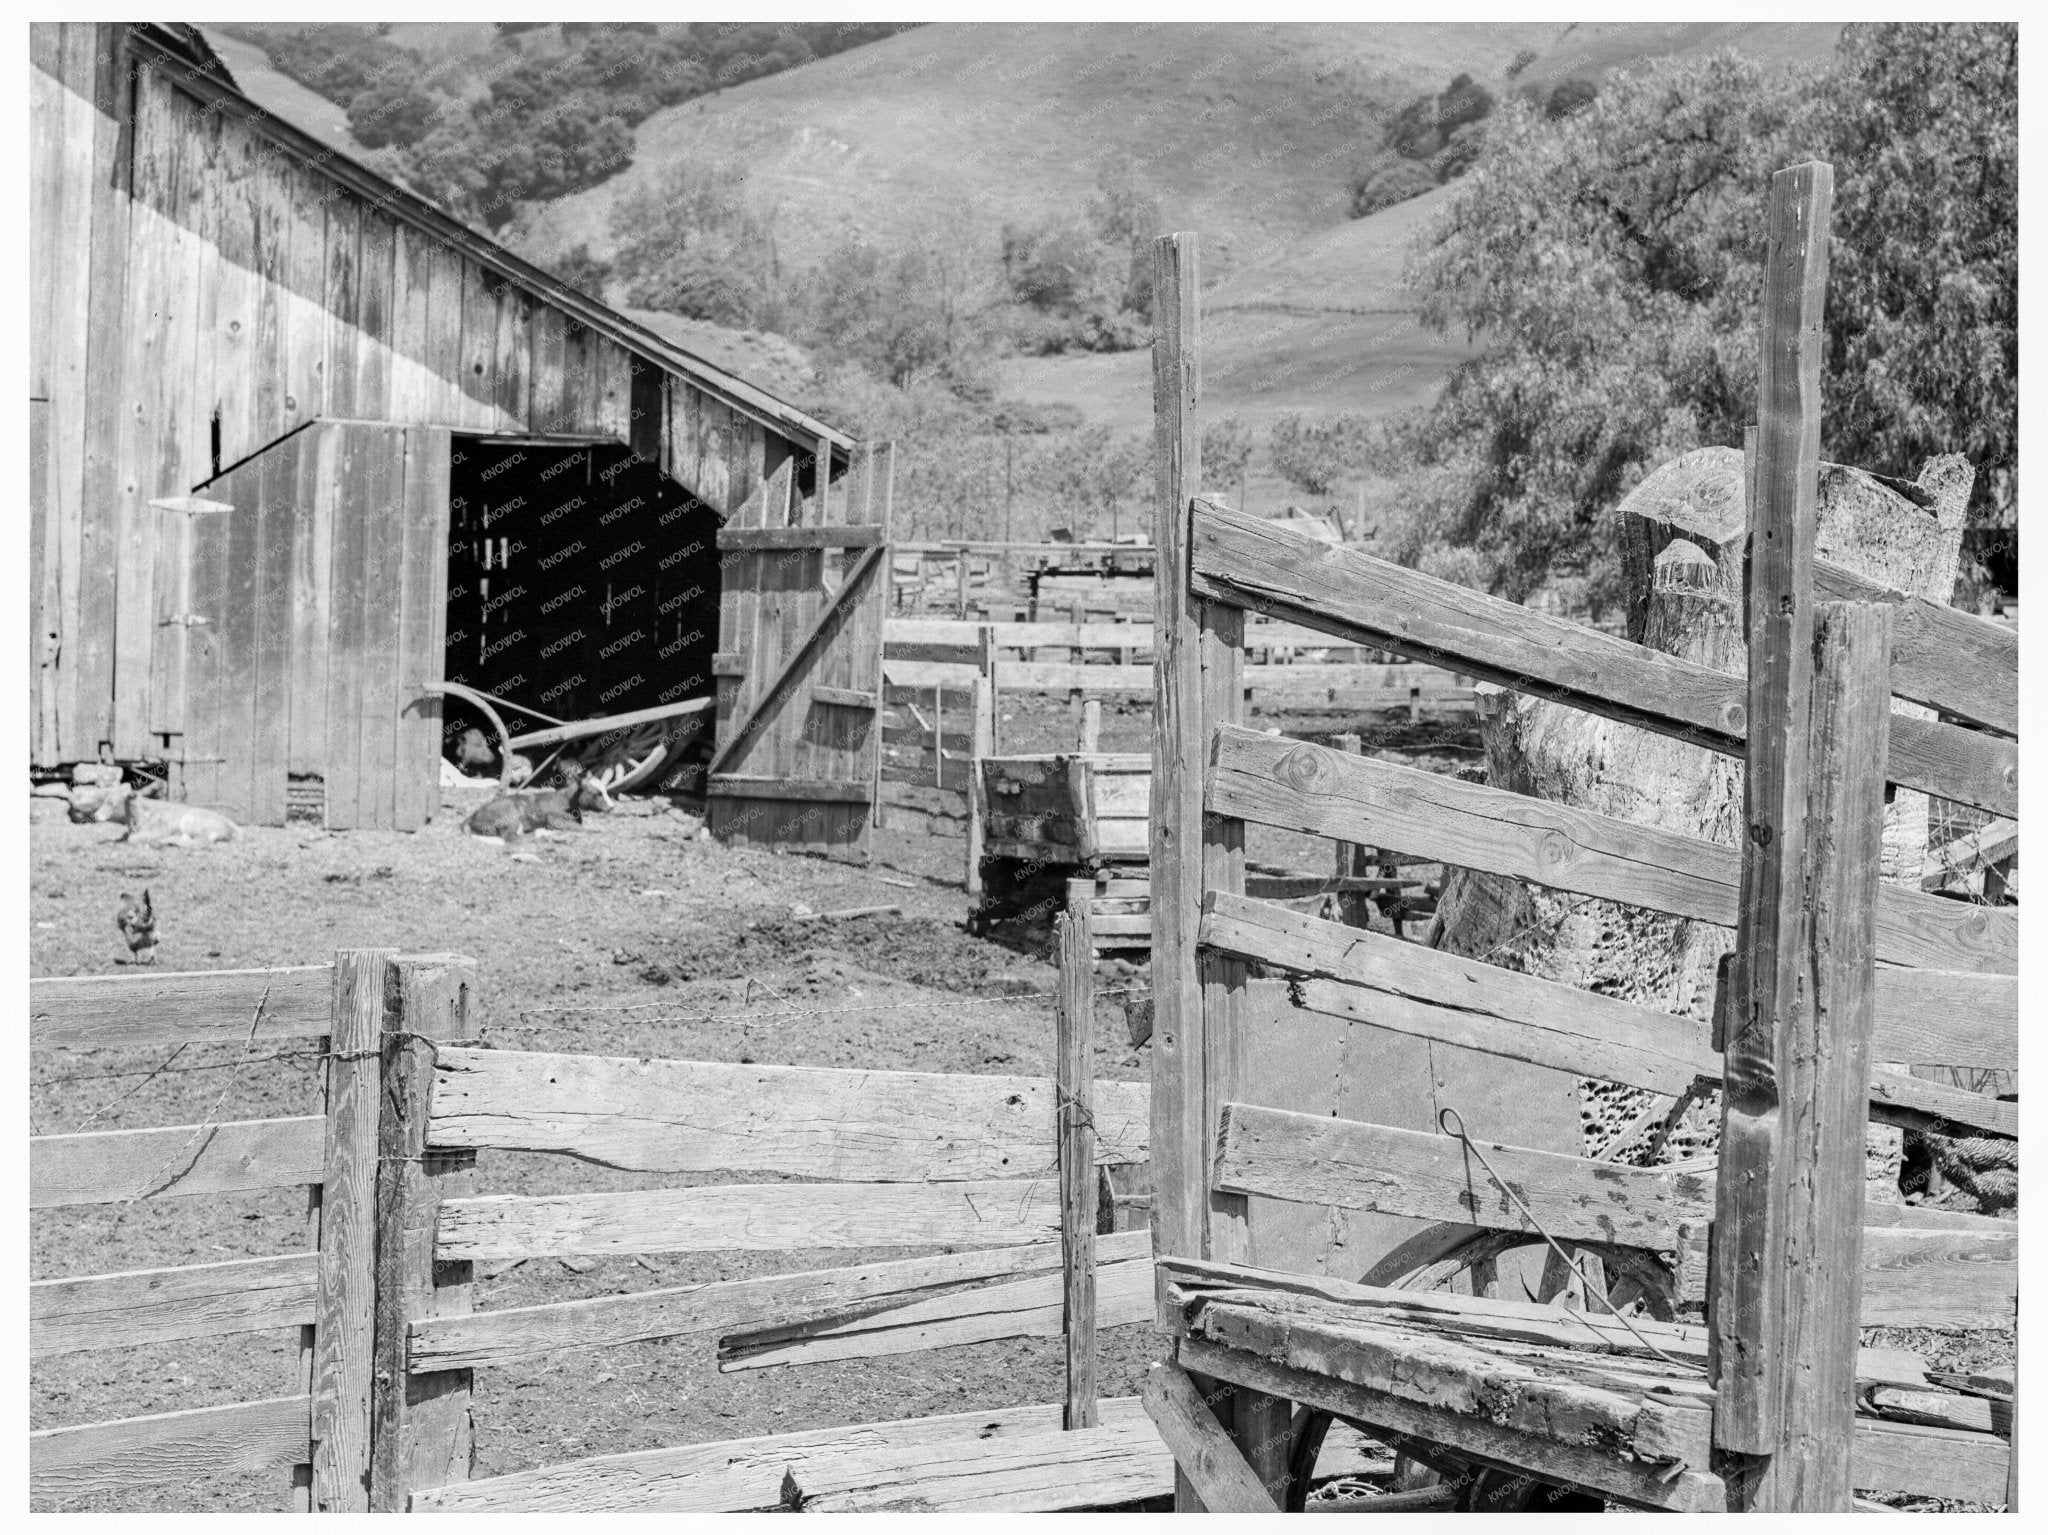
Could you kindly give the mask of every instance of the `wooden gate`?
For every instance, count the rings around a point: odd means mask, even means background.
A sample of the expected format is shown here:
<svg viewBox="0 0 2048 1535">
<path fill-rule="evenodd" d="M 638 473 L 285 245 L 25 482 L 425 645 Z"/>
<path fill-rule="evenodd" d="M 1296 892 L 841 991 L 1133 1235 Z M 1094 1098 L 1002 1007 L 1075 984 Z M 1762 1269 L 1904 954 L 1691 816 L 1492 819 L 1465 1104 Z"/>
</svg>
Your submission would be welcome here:
<svg viewBox="0 0 2048 1535">
<path fill-rule="evenodd" d="M 713 663 L 717 684 L 717 741 L 707 775 L 710 826 L 715 836 L 737 845 L 762 845 L 858 860 L 867 858 L 878 793 L 883 625 L 888 587 L 888 518 L 893 472 L 892 444 L 864 448 L 846 479 L 843 500 L 833 494 L 823 457 L 814 464 L 788 458 L 762 481 L 718 534 L 722 573 L 719 646 Z"/>
<path fill-rule="evenodd" d="M 317 422 L 281 440 L 202 487 L 200 495 L 160 502 L 151 728 L 169 740 L 173 798 L 214 807 L 248 824 L 283 825 L 293 778 L 309 801 L 318 794 L 330 829 L 416 829 L 439 808 L 440 700 L 418 686 L 440 675 L 444 628 L 450 439 L 447 429 L 358 422 Z"/>
</svg>

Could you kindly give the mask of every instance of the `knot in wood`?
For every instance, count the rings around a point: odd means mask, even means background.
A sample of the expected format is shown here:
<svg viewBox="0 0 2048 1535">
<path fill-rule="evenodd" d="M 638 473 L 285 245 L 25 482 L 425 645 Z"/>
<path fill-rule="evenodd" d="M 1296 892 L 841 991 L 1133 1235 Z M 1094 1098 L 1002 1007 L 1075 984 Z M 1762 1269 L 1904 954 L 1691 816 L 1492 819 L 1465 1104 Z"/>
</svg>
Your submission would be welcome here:
<svg viewBox="0 0 2048 1535">
<path fill-rule="evenodd" d="M 1543 834 L 1538 843 L 1538 856 L 1545 866 L 1554 869 L 1561 868 L 1574 861 L 1576 848 L 1571 839 L 1560 830 L 1552 829 Z"/>
<path fill-rule="evenodd" d="M 1305 743 L 1290 751 L 1279 761 L 1275 775 L 1289 787 L 1304 792 L 1314 792 L 1331 777 L 1332 767 L 1327 758 L 1328 754 L 1319 748 Z"/>
</svg>

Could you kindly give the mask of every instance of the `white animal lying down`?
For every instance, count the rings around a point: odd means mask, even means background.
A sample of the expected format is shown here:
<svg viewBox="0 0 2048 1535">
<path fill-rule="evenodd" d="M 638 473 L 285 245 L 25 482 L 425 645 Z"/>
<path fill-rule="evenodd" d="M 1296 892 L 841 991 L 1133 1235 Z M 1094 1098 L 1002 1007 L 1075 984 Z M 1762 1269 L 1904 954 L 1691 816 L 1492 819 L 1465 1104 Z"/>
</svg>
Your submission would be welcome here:
<svg viewBox="0 0 2048 1535">
<path fill-rule="evenodd" d="M 130 793 L 126 803 L 126 830 L 119 840 L 146 843 L 160 842 L 172 846 L 187 847 L 231 841 L 238 835 L 239 827 L 219 811 L 172 802 L 147 799 Z"/>
</svg>

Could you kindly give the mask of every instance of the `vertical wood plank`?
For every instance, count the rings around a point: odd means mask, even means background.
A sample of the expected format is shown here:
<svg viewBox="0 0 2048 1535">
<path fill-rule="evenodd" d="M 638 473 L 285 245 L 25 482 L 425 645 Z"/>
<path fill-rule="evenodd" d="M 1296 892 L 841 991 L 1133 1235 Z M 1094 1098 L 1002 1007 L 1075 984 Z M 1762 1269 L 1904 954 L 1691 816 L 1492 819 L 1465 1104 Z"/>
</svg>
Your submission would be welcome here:
<svg viewBox="0 0 2048 1535">
<path fill-rule="evenodd" d="M 1821 343 L 1832 179 L 1828 166 L 1808 163 L 1773 177 L 1765 268 L 1748 602 L 1748 729 L 1737 969 L 1740 987 L 1725 1047 L 1725 1081 L 1710 1298 L 1711 1369 L 1718 1390 L 1713 1439 L 1725 1451 L 1768 1455 L 1781 1441 L 1783 1374 L 1773 1366 L 1787 1346 L 1784 1293 L 1775 1281 L 1787 1251 L 1786 1206 L 1777 1178 L 1792 1149 L 1781 1096 L 1786 1060 L 1809 1002 L 1803 982 L 1806 913 L 1799 878 L 1805 860 L 1814 611 L 1812 567 L 1817 518 Z"/>
<path fill-rule="evenodd" d="M 365 203 L 360 208 L 359 223 L 353 415 L 366 420 L 384 420 L 390 417 L 395 261 L 394 222 L 383 207 Z"/>
<path fill-rule="evenodd" d="M 285 365 L 276 429 L 281 433 L 327 415 L 327 263 L 329 206 L 340 193 L 309 169 L 288 158 L 279 161 L 279 173 L 288 185 L 290 229 L 286 283 L 281 297 L 280 346 Z"/>
<path fill-rule="evenodd" d="M 475 1153 L 427 1151 L 436 1041 L 468 1039 L 474 1035 L 475 962 L 459 955 L 400 956 L 393 965 L 396 1008 L 386 1019 L 375 1199 L 375 1315 L 369 1508 L 379 1512 L 406 1512 L 411 1493 L 468 1479 L 474 1443 L 471 1415 L 472 1370 L 410 1373 L 406 1359 L 410 1323 L 470 1311 L 471 1263 L 434 1261 L 434 1231 L 442 1199 L 467 1194 Z"/>
<path fill-rule="evenodd" d="M 133 332 L 129 324 L 134 173 L 142 148 L 132 107 L 149 95 L 149 79 L 130 76 L 136 64 L 118 24 L 90 27 L 98 51 L 92 136 L 93 193 L 87 333 L 87 391 L 82 487 L 78 503 L 61 498 L 59 653 L 56 711 L 60 758 L 90 758 L 108 730 L 113 671 L 113 593 L 117 555 L 118 507 L 142 494 L 132 450 L 141 385 L 129 368 Z M 59 498 L 69 494 L 60 479 Z"/>
<path fill-rule="evenodd" d="M 467 422 L 469 408 L 464 386 L 465 266 L 459 254 L 440 240 L 408 232 L 413 285 L 425 284 L 425 329 L 419 355 L 419 418 L 458 427 Z M 408 296 L 409 307 L 423 302 L 416 296 Z"/>
<path fill-rule="evenodd" d="M 264 294 L 274 280 L 276 239 L 282 219 L 266 197 L 257 137 L 246 123 L 215 113 L 220 126 L 219 154 L 211 191 L 217 221 L 214 307 L 204 339 L 212 383 L 211 397 L 198 400 L 219 413 L 219 461 L 224 467 L 241 461 L 271 439 L 260 431 L 255 418 Z"/>
<path fill-rule="evenodd" d="M 186 656 L 182 747 L 185 798 L 193 804 L 216 805 L 221 797 L 222 746 L 220 721 L 227 662 L 233 524 L 238 516 L 254 515 L 256 470 L 250 466 L 208 488 L 221 503 L 235 506 L 235 511 L 191 515 L 163 513 L 164 520 L 181 522 L 180 537 L 189 554 L 184 589 L 189 595 L 191 621 L 183 636 Z"/>
<path fill-rule="evenodd" d="M 308 428 L 301 449 L 301 485 L 292 523 L 291 584 L 291 708 L 288 729 L 288 770 L 296 774 L 325 773 L 333 512 L 339 468 L 340 428 L 324 424 Z"/>
<path fill-rule="evenodd" d="M 1154 343 L 1156 644 L 1155 741 L 1151 799 L 1154 1026 L 1151 1094 L 1155 1251 L 1161 1255 L 1203 1257 L 1206 1207 L 1202 993 L 1196 966 L 1196 938 L 1202 899 L 1202 795 L 1207 746 L 1202 717 L 1199 601 L 1189 591 L 1188 502 L 1199 489 L 1199 269 L 1195 237 L 1181 233 L 1154 242 L 1155 339 Z"/>
<path fill-rule="evenodd" d="M 257 825 L 285 825 L 287 811 L 293 631 L 293 556 L 302 499 L 313 485 L 308 463 L 317 459 L 317 437 L 301 432 L 263 454 L 266 465 L 258 546 L 251 765 L 250 820 Z"/>
<path fill-rule="evenodd" d="M 529 324 L 531 367 L 529 430 L 537 434 L 559 433 L 573 430 L 573 416 L 569 404 L 567 316 L 541 298 L 531 304 Z"/>
<path fill-rule="evenodd" d="M 288 369 L 284 335 L 292 302 L 289 286 L 296 221 L 291 180 L 278 148 L 251 134 L 252 179 L 249 196 L 253 222 L 256 294 L 252 328 L 246 347 L 248 376 L 244 393 L 244 418 L 240 431 L 250 450 L 283 435 Z"/>
<path fill-rule="evenodd" d="M 433 381 L 424 366 L 432 332 L 433 271 L 430 250 L 436 242 L 432 236 L 393 218 L 392 223 L 392 267 L 391 328 L 387 361 L 388 381 L 384 419 L 404 423 L 433 419 Z"/>
<path fill-rule="evenodd" d="M 54 677 L 45 673 L 45 640 L 50 604 L 46 584 L 54 565 L 48 558 L 49 530 L 55 519 L 50 516 L 49 433 L 49 401 L 32 397 L 29 403 L 30 598 L 31 602 L 28 656 L 28 688 L 31 764 L 40 765 L 55 760 L 44 755 L 54 743 L 54 732 L 46 733 L 45 707 L 54 701 Z"/>
<path fill-rule="evenodd" d="M 341 950 L 336 953 L 334 1015 L 330 1046 L 313 1373 L 312 1430 L 312 1503 L 316 1512 L 368 1511 L 375 1320 L 376 1213 L 380 1068 L 390 950 Z"/>
<path fill-rule="evenodd" d="M 1202 800 L 1207 747 L 1202 711 L 1201 605 L 1189 588 L 1189 502 L 1200 489 L 1199 401 L 1200 387 L 1199 267 L 1195 236 L 1185 233 L 1163 237 L 1154 243 L 1155 339 L 1153 353 L 1154 408 L 1156 681 L 1151 813 L 1154 1026 L 1151 1105 L 1154 1252 L 1158 1255 L 1206 1257 L 1206 1167 L 1204 1001 L 1196 945 L 1204 872 Z M 1176 1468 L 1176 1511 L 1201 1512 L 1202 1504 L 1184 1470 Z"/>
<path fill-rule="evenodd" d="M 359 423 L 335 426 L 338 441 L 337 470 L 333 500 L 329 586 L 329 621 L 324 635 L 327 663 L 324 764 L 327 827 L 347 830 L 362 824 L 360 765 L 363 730 L 367 544 L 380 455 L 378 445 Z"/>
<path fill-rule="evenodd" d="M 331 419 L 352 419 L 359 416 L 356 396 L 362 335 L 359 316 L 360 290 L 359 262 L 363 216 L 361 200 L 352 194 L 330 187 L 327 194 L 325 274 L 325 416 Z"/>
<path fill-rule="evenodd" d="M 470 430 L 493 431 L 498 427 L 496 403 L 497 392 L 496 373 L 499 286 L 480 266 L 458 258 L 462 271 L 463 311 L 459 379 L 465 402 L 461 421 Z"/>
<path fill-rule="evenodd" d="M 585 332 L 597 365 L 596 394 L 598 417 L 595 429 L 605 435 L 632 446 L 637 456 L 642 451 L 635 412 L 635 360 L 627 350 L 608 338 Z"/>
<path fill-rule="evenodd" d="M 364 566 L 364 601 L 359 770 L 359 826 L 382 830 L 394 828 L 396 803 L 398 715 L 402 705 L 400 690 L 402 607 L 407 511 L 405 491 L 407 432 L 398 426 L 364 427 L 371 464 L 367 509 L 369 520 Z"/>
<path fill-rule="evenodd" d="M 494 372 L 495 430 L 515 432 L 529 430 L 530 417 L 531 328 L 532 298 L 516 284 L 502 283 L 497 296 Z"/>
<path fill-rule="evenodd" d="M 450 435 L 444 428 L 416 427 L 406 432 L 402 557 L 400 567 L 400 617 L 395 676 L 397 728 L 394 768 L 394 825 L 401 830 L 416 830 L 439 809 L 440 697 L 423 692 L 420 684 L 440 677 L 443 661 L 435 648 L 437 607 L 445 604 Z"/>
<path fill-rule="evenodd" d="M 1070 1430 L 1097 1426 L 1096 1335 L 1096 1178 L 1092 1087 L 1094 1032 L 1093 946 L 1089 915 L 1092 880 L 1069 880 L 1066 909 L 1056 921 L 1059 985 L 1056 1014 L 1058 1146 L 1060 1180 L 1066 1375 L 1063 1427 Z"/>
<path fill-rule="evenodd" d="M 222 760 L 215 765 L 212 803 L 238 822 L 250 821 L 254 778 L 260 546 L 265 502 L 290 494 L 290 452 L 261 454 L 234 473 L 235 510 L 206 519 L 227 524 L 225 580 L 222 608 L 215 620 L 218 646 L 214 680 L 215 752 Z"/>
<path fill-rule="evenodd" d="M 1883 853 L 1884 763 L 1889 742 L 1892 607 L 1881 603 L 1827 603 L 1816 614 L 1806 861 L 1800 880 L 1812 912 L 1802 969 L 1812 982 L 1811 1001 L 1793 1020 L 1781 1019 L 1777 1063 L 1782 1162 L 1768 1169 L 1768 1199 L 1782 1207 L 1786 1249 L 1771 1256 L 1784 1324 L 1783 1351 L 1766 1362 L 1779 1375 L 1783 1422 L 1774 1452 L 1731 1488 L 1731 1505 L 1762 1511 L 1849 1511 L 1860 1307 L 1865 1157 L 1877 890 Z"/>
</svg>

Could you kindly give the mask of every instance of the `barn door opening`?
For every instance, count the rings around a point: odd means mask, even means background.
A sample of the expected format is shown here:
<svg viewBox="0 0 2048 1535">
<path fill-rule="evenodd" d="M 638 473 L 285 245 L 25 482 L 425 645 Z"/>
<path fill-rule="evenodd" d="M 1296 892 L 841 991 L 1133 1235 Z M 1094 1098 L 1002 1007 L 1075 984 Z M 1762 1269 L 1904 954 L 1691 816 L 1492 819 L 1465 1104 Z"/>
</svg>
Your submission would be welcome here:
<svg viewBox="0 0 2048 1535">
<path fill-rule="evenodd" d="M 516 735 L 566 722 L 616 716 L 711 694 L 720 584 L 714 512 L 620 443 L 567 444 L 457 435 L 452 452 L 445 678 L 493 696 L 506 729 Z M 562 747 L 616 790 L 699 792 L 711 742 L 701 713 L 614 730 Z M 470 706 L 451 696 L 446 702 L 442 754 L 473 774 L 498 774 L 497 755 L 479 756 L 471 728 L 496 748 L 487 724 Z M 557 747 L 527 754 L 542 769 Z"/>
<path fill-rule="evenodd" d="M 878 789 L 882 630 L 889 582 L 888 524 L 893 458 L 889 443 L 858 452 L 849 471 L 834 483 L 826 456 L 789 457 L 776 464 L 716 536 L 725 575 L 713 669 L 718 685 L 716 746 L 708 766 L 708 816 L 712 834 L 735 845 L 762 845 L 859 861 L 868 859 Z"/>
</svg>

